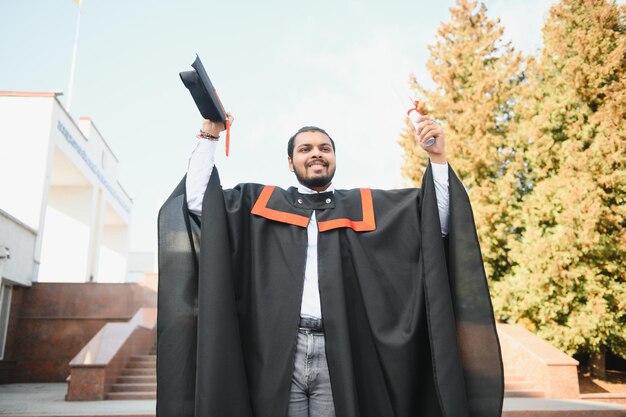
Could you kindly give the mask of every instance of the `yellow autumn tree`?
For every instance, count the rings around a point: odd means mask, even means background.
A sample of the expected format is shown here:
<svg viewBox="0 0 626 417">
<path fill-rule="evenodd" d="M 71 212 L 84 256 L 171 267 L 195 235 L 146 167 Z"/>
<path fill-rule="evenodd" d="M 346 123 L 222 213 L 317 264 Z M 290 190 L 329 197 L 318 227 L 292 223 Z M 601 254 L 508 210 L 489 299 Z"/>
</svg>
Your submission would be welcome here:
<svg viewBox="0 0 626 417">
<path fill-rule="evenodd" d="M 516 119 L 515 110 L 516 102 L 515 95 L 522 79 L 522 57 L 510 44 L 503 41 L 504 29 L 497 20 L 488 19 L 485 5 L 471 0 L 458 0 L 456 6 L 450 8 L 451 19 L 439 27 L 435 44 L 429 47 L 431 56 L 427 63 L 427 68 L 436 87 L 430 90 L 423 87 L 412 76 L 410 83 L 417 97 L 421 98 L 427 111 L 444 125 L 448 159 L 468 190 L 472 202 L 488 277 L 497 281 L 510 272 L 511 265 L 509 259 L 510 243 L 515 232 L 510 224 L 520 198 L 515 171 L 518 158 L 514 145 L 509 142 L 509 132 L 515 129 Z M 404 151 L 403 175 L 415 184 L 419 185 L 427 162 L 424 152 L 417 146 L 408 124 L 400 141 Z"/>
<path fill-rule="evenodd" d="M 510 258 L 513 265 L 512 271 L 495 288 L 495 304 L 501 319 L 523 324 L 568 353 L 589 353 L 597 376 L 603 377 L 604 354 L 607 349 L 626 358 L 626 179 L 626 59 L 625 7 L 608 0 L 562 0 L 552 7 L 544 27 L 544 48 L 537 62 L 531 62 L 527 70 L 527 79 L 519 108 L 520 120 L 512 140 L 523 145 L 523 183 L 525 190 L 517 222 L 521 234 L 511 245 Z"/>
</svg>

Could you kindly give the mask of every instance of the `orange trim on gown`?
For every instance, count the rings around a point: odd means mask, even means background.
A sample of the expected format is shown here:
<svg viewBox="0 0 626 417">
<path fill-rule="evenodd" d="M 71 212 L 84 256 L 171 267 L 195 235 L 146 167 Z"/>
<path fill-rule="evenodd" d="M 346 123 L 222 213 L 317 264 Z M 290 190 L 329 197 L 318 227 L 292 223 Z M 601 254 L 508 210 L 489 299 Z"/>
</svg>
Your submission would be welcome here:
<svg viewBox="0 0 626 417">
<path fill-rule="evenodd" d="M 360 188 L 362 207 L 362 220 L 358 221 L 346 218 L 341 218 L 318 222 L 318 228 L 319 232 L 323 232 L 334 229 L 341 228 L 350 228 L 357 232 L 374 231 L 376 227 L 371 190 L 366 188 Z M 301 227 L 307 227 L 309 221 L 308 217 L 267 208 L 267 204 L 276 187 L 268 185 L 264 187 L 253 207 L 251 213 L 268 219 Z"/>
</svg>

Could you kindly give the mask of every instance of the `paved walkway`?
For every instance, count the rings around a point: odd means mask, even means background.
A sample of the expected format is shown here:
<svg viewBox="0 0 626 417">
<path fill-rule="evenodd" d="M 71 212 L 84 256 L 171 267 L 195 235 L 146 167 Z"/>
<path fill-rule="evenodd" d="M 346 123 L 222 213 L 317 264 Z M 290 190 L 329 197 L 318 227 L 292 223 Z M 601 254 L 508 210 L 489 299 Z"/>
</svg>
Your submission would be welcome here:
<svg viewBox="0 0 626 417">
<path fill-rule="evenodd" d="M 12 384 L 0 385 L 0 416 L 56 416 L 155 416 L 155 400 L 88 401 L 64 401 L 67 390 L 67 383 L 29 383 L 27 384 Z"/>
<path fill-rule="evenodd" d="M 30 383 L 28 384 L 12 384 L 0 385 L 0 416 L 24 417 L 29 416 L 48 416 L 53 417 L 68 416 L 139 416 L 144 417 L 155 416 L 155 400 L 99 401 L 72 402 L 64 400 L 67 389 L 67 383 Z M 539 411 L 559 411 L 563 413 L 557 415 L 572 415 L 571 412 L 579 412 L 574 415 L 596 415 L 603 409 L 611 415 L 626 416 L 626 405 L 610 404 L 576 400 L 556 400 L 536 398 L 505 398 L 503 416 L 532 415 L 544 415 Z M 519 413 L 524 411 L 536 412 L 531 414 Z"/>
<path fill-rule="evenodd" d="M 543 415 L 539 412 L 546 412 L 546 415 L 561 415 L 565 416 L 580 415 L 599 416 L 603 415 L 614 416 L 626 416 L 626 405 L 620 404 L 611 404 L 592 401 L 576 400 L 555 400 L 547 398 L 505 398 L 502 413 L 504 417 L 508 416 L 529 415 Z M 531 414 L 530 412 L 536 412 Z"/>
</svg>

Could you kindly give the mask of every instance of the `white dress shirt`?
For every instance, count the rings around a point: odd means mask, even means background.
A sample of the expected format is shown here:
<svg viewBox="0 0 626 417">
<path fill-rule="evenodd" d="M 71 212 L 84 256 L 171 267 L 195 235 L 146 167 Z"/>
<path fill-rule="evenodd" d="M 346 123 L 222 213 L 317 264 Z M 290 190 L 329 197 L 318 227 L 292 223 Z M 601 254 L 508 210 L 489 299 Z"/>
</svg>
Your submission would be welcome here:
<svg viewBox="0 0 626 417">
<path fill-rule="evenodd" d="M 321 307 L 321 303 L 318 282 L 318 261 L 317 252 L 318 228 L 314 209 L 312 215 L 307 226 L 307 236 L 308 242 L 304 282 L 303 295 L 301 306 L 301 317 L 322 318 Z M 302 194 L 314 194 L 318 192 L 299 184 L 298 188 L 298 192 Z M 334 192 L 334 187 L 332 184 L 323 192 Z"/>
<path fill-rule="evenodd" d="M 217 145 L 217 141 L 199 140 L 190 157 L 186 180 L 187 202 L 189 211 L 200 216 L 202 211 L 202 203 L 205 191 L 215 163 L 215 152 Z M 301 317 L 322 318 L 318 281 L 318 271 L 317 246 L 318 228 L 314 210 L 307 226 L 307 237 L 308 241 L 303 294 L 301 306 Z M 431 163 L 440 220 L 442 236 L 446 236 L 448 232 L 449 202 L 448 177 L 448 165 Z M 299 184 L 298 191 L 303 194 L 312 194 L 317 192 Z M 323 192 L 335 192 L 332 184 Z"/>
</svg>

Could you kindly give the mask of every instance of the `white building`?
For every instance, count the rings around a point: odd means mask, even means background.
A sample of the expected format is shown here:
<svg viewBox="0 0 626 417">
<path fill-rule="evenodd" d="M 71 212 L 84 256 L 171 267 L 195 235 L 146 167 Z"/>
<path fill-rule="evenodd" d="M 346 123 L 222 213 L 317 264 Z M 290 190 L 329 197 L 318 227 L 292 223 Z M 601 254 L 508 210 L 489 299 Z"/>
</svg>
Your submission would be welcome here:
<svg viewBox="0 0 626 417">
<path fill-rule="evenodd" d="M 0 91 L 0 254 L 4 247 L 9 249 L 10 259 L 0 258 L 0 275 L 3 285 L 29 285 L 33 282 L 124 282 L 126 277 L 129 240 L 129 226 L 132 201 L 116 179 L 117 159 L 89 117 L 81 117 L 77 125 L 58 100 L 58 93 L 41 93 Z"/>
</svg>

